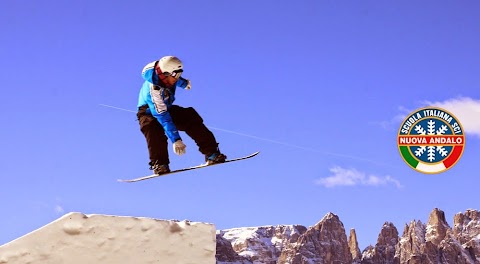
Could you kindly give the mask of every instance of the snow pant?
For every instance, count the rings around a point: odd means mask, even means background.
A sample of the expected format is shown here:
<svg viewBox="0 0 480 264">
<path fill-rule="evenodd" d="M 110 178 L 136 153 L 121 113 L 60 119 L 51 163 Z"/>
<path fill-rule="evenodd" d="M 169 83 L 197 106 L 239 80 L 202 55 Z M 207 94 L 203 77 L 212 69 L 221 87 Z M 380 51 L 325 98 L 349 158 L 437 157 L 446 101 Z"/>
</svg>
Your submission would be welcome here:
<svg viewBox="0 0 480 264">
<path fill-rule="evenodd" d="M 205 126 L 201 117 L 193 107 L 184 108 L 177 105 L 172 105 L 168 110 L 173 122 L 179 131 L 183 131 L 195 141 L 201 153 L 208 156 L 218 151 L 218 144 L 212 132 Z M 151 114 L 147 112 L 148 106 L 146 105 L 139 108 L 137 114 L 141 132 L 144 134 L 147 142 L 150 160 L 152 162 L 158 161 L 158 164 L 169 164 L 168 145 L 168 139 L 163 128 L 157 119 Z"/>
</svg>

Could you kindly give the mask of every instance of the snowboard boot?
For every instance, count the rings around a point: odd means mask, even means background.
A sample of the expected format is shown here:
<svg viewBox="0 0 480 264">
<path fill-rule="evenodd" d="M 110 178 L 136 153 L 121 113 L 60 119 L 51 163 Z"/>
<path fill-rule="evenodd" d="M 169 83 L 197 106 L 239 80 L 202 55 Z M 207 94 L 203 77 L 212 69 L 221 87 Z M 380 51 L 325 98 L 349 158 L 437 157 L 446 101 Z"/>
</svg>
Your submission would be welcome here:
<svg viewBox="0 0 480 264">
<path fill-rule="evenodd" d="M 218 151 L 209 155 L 205 155 L 205 160 L 208 166 L 209 165 L 210 165 L 218 163 L 223 163 L 227 159 L 226 155 L 223 154 Z"/>
<path fill-rule="evenodd" d="M 150 167 L 149 169 L 154 171 L 154 174 L 160 175 L 171 172 L 170 171 L 169 166 L 168 164 L 162 164 L 164 165 L 158 164 L 158 161 L 154 161 L 156 162 L 151 162 L 149 163 Z"/>
</svg>

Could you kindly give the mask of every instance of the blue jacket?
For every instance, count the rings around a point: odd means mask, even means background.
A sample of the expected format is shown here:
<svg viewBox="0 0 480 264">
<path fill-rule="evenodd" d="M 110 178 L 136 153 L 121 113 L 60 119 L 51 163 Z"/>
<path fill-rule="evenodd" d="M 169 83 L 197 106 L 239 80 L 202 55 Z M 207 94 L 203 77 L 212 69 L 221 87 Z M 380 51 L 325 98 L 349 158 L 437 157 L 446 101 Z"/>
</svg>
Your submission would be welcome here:
<svg viewBox="0 0 480 264">
<path fill-rule="evenodd" d="M 154 68 L 156 61 L 146 65 L 142 72 L 142 76 L 145 81 L 144 82 L 139 94 L 139 98 L 137 107 L 148 105 L 147 113 L 151 113 L 157 119 L 164 129 L 169 139 L 173 142 L 181 139 L 181 138 L 177 129 L 173 122 L 168 110 L 172 105 L 175 99 L 175 92 L 177 87 L 184 88 L 188 85 L 188 80 L 181 78 L 170 88 L 166 88 L 159 85 L 159 80 Z"/>
</svg>

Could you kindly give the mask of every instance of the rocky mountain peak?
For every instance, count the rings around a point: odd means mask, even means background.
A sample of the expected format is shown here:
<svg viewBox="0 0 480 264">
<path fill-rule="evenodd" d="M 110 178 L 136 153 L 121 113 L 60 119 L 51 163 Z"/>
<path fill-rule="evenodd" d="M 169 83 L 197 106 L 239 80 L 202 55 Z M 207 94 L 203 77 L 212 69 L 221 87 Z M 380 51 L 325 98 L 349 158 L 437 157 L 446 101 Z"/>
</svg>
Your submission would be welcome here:
<svg viewBox="0 0 480 264">
<path fill-rule="evenodd" d="M 382 227 L 376 243 L 375 247 L 370 247 L 367 252 L 365 252 L 363 260 L 362 258 L 362 263 L 394 263 L 394 259 L 396 250 L 395 248 L 399 240 L 398 232 L 396 228 L 393 223 L 389 222 L 385 222 Z"/>
<path fill-rule="evenodd" d="M 416 221 L 414 220 L 404 227 L 403 234 L 399 242 L 396 246 L 396 250 L 395 259 L 399 261 L 399 263 L 408 263 L 408 261 L 413 261 L 418 256 L 422 254 L 425 241 L 425 237 L 426 227 L 420 220 Z"/>
<path fill-rule="evenodd" d="M 480 211 L 470 209 L 463 213 L 457 213 L 454 217 L 454 222 L 453 235 L 468 253 L 473 258 L 478 262 L 475 263 L 480 263 Z"/>
<path fill-rule="evenodd" d="M 336 225 L 339 223 L 341 223 L 339 218 L 337 215 L 330 212 L 329 212 L 317 223 L 311 228 L 314 228 L 319 229 L 327 225 Z M 343 224 L 342 225 L 343 227 Z"/>
<path fill-rule="evenodd" d="M 350 233 L 348 242 L 348 246 L 354 263 L 359 263 L 362 257 L 362 255 L 358 245 L 357 237 L 355 229 L 351 228 L 353 229 L 350 229 Z"/>
<path fill-rule="evenodd" d="M 396 228 L 393 223 L 389 222 L 385 222 L 378 237 L 377 241 L 377 245 L 386 246 L 395 245 L 398 241 L 399 237 L 398 236 L 398 232 Z"/>
<path fill-rule="evenodd" d="M 436 208 L 430 213 L 428 222 L 426 227 L 426 231 L 425 240 L 428 241 L 432 242 L 433 244 L 438 246 L 440 243 L 445 237 L 447 232 L 450 228 L 446 220 L 444 212 L 440 210 Z"/>
<path fill-rule="evenodd" d="M 466 216 L 462 214 L 457 214 L 455 218 L 455 225 L 458 231 L 457 235 L 452 230 L 446 222 L 444 212 L 436 208 L 430 214 L 427 225 L 423 225 L 419 222 L 411 222 L 404 232 L 397 247 L 395 257 L 398 263 L 453 263 L 457 264 L 464 263 L 470 263 L 475 264 L 480 263 L 480 247 L 474 240 L 466 238 L 467 243 L 462 244 L 459 234 L 464 234 L 463 224 L 472 225 Z M 471 230 L 469 227 L 467 230 Z"/>
<path fill-rule="evenodd" d="M 463 213 L 457 213 L 454 217 L 454 225 L 453 232 L 455 236 L 460 237 L 467 240 L 474 238 L 470 233 L 477 234 L 480 232 L 480 211 L 470 209 Z"/>
<path fill-rule="evenodd" d="M 350 252 L 344 227 L 338 216 L 332 213 L 329 213 L 323 217 L 322 220 L 312 227 L 308 229 L 305 233 L 301 235 L 296 244 L 291 245 L 283 251 L 277 263 L 281 264 L 322 263 L 352 263 L 352 256 Z"/>
</svg>

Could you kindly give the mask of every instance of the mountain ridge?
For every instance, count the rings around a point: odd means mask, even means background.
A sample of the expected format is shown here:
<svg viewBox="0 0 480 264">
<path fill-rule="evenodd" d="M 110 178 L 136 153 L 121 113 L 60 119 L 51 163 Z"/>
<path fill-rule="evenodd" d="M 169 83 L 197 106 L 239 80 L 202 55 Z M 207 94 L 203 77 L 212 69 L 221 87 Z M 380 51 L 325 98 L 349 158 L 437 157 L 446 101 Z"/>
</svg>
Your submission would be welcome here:
<svg viewBox="0 0 480 264">
<path fill-rule="evenodd" d="M 460 212 L 454 215 L 452 228 L 448 223 L 444 212 L 436 207 L 431 212 L 426 223 L 419 220 L 413 220 L 406 224 L 401 235 L 393 223 L 386 221 L 381 228 L 376 243 L 360 250 L 358 246 L 357 234 L 354 228 L 350 229 L 348 238 L 342 222 L 336 214 L 329 212 L 318 222 L 314 226 L 307 227 L 300 225 L 284 225 L 238 228 L 217 230 L 217 249 L 216 258 L 218 264 L 276 264 L 332 263 L 353 264 L 401 264 L 405 263 L 422 264 L 439 263 L 480 264 L 480 211 L 473 209 L 468 209 L 464 212 Z"/>
</svg>

